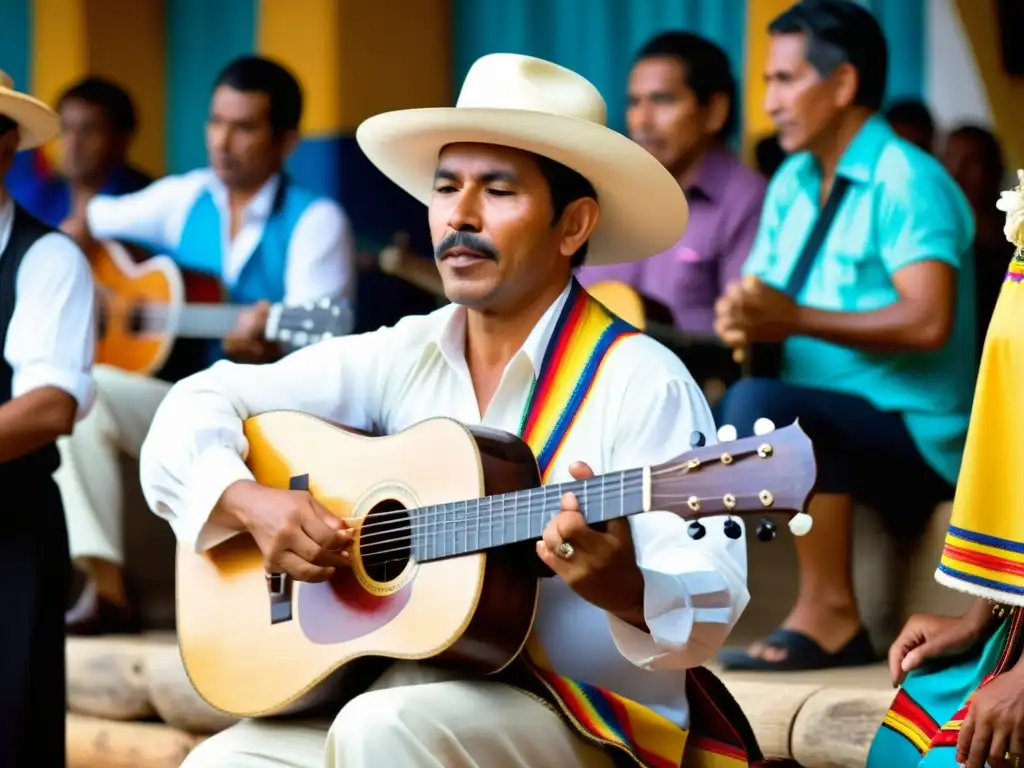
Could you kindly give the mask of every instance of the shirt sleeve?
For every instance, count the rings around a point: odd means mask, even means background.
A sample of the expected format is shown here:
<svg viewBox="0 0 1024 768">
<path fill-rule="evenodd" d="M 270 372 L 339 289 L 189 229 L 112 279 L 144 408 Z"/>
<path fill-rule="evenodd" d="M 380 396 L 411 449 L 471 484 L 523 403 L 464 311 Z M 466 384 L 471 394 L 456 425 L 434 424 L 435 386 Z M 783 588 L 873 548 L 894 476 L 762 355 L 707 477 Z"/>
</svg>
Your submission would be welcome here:
<svg viewBox="0 0 1024 768">
<path fill-rule="evenodd" d="M 742 521 L 737 518 L 742 534 L 737 540 L 726 537 L 723 530 L 725 516 L 703 519 L 707 534 L 698 541 L 687 534 L 688 522 L 671 512 L 653 511 L 629 517 L 637 561 L 645 582 L 644 615 L 649 631 L 645 632 L 609 614 L 611 635 L 620 653 L 633 664 L 649 670 L 691 668 L 705 663 L 719 650 L 748 603 L 746 544 Z M 693 430 L 703 433 L 709 445 L 715 442 L 715 425 L 704 396 L 688 374 L 652 385 L 648 370 L 643 379 L 632 382 L 625 401 L 619 433 L 612 456 L 612 470 L 660 464 L 688 451 Z M 652 506 L 657 509 L 657 493 L 653 493 Z"/>
<path fill-rule="evenodd" d="M 120 196 L 99 195 L 91 199 L 86 206 L 86 218 L 92 236 L 97 239 L 120 239 L 140 242 L 159 250 L 172 252 L 178 247 L 186 216 L 206 181 L 202 171 L 184 175 L 165 177 L 134 193 Z"/>
<path fill-rule="evenodd" d="M 928 165 L 916 169 L 904 158 L 905 167 L 893 161 L 888 164 L 880 213 L 879 252 L 888 272 L 892 274 L 910 264 L 925 260 L 938 260 L 960 269 L 965 252 L 974 238 L 974 222 L 968 203 L 955 183 L 938 164 L 932 165 L 930 157 Z"/>
<path fill-rule="evenodd" d="M 351 296 L 355 258 L 355 243 L 350 223 L 342 208 L 332 201 L 322 199 L 311 204 L 297 222 L 289 245 L 287 269 L 285 279 L 285 299 L 290 303 L 302 303 L 327 296 L 338 297 Z"/>
<path fill-rule="evenodd" d="M 94 398 L 95 388 L 91 373 L 96 343 L 94 316 L 95 293 L 91 272 L 84 254 L 72 240 L 59 233 L 51 233 L 37 240 L 24 256 L 16 278 L 17 299 L 5 342 L 4 355 L 13 370 L 12 396 L 18 397 L 41 387 L 56 387 L 68 393 L 77 402 L 77 418 L 81 419 L 88 413 Z"/>
<path fill-rule="evenodd" d="M 381 423 L 381 403 L 389 366 L 402 325 L 374 332 L 332 339 L 301 349 L 272 364 L 246 365 L 223 361 L 176 384 L 162 401 L 140 452 L 141 487 L 151 509 L 169 522 L 179 541 L 201 552 L 233 536 L 236 532 L 207 520 L 225 489 L 237 480 L 254 478 L 244 462 L 249 450 L 242 424 L 248 417 L 275 410 L 292 410 L 366 431 Z"/>
<path fill-rule="evenodd" d="M 775 261 L 774 252 L 784 212 L 781 202 L 792 197 L 792 188 L 796 182 L 798 158 L 791 156 L 786 160 L 773 177 L 767 186 L 755 235 L 748 255 L 741 269 L 742 276 L 752 275 L 768 282 Z"/>
</svg>

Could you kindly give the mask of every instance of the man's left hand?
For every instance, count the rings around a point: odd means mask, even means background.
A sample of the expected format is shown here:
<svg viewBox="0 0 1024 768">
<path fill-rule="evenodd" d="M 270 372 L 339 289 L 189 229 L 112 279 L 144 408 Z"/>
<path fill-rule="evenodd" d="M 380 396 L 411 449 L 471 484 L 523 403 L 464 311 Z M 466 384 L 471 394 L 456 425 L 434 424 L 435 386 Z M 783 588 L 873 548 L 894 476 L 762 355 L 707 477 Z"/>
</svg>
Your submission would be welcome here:
<svg viewBox="0 0 1024 768">
<path fill-rule="evenodd" d="M 1024 675 L 1016 668 L 997 677 L 974 693 L 971 700 L 968 712 L 961 726 L 957 747 L 956 762 L 968 768 L 983 768 L 986 764 L 992 768 L 1012 768 L 1024 754 Z M 1007 753 L 1011 755 L 1010 759 L 1004 758 Z"/>
<path fill-rule="evenodd" d="M 548 523 L 537 546 L 538 556 L 578 594 L 590 603 L 634 625 L 645 629 L 643 614 L 644 580 L 637 565 L 630 526 L 626 518 L 608 521 L 602 530 L 590 527 L 580 509 L 579 502 L 573 494 L 567 493 L 563 495 L 561 512 Z M 570 474 L 579 481 L 595 476 L 589 465 L 581 462 L 575 462 L 569 468 Z M 572 553 L 567 558 L 562 544 L 568 544 Z"/>
<path fill-rule="evenodd" d="M 748 276 L 742 280 L 731 283 L 716 303 L 715 331 L 729 347 L 738 348 L 754 342 L 780 342 L 797 332 L 799 306 L 786 294 L 762 282 L 756 278 Z"/>
<path fill-rule="evenodd" d="M 268 362 L 281 356 L 281 350 L 278 344 L 265 341 L 264 336 L 269 310 L 269 302 L 262 301 L 240 313 L 236 327 L 224 340 L 225 353 L 233 360 L 251 363 Z"/>
</svg>

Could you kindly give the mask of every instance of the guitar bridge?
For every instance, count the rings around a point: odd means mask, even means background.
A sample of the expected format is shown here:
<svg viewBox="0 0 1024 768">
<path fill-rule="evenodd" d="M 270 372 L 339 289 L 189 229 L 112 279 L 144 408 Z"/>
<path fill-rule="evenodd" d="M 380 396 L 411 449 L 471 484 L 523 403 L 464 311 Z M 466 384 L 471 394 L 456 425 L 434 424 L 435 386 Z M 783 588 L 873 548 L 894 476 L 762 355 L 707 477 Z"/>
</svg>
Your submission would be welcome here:
<svg viewBox="0 0 1024 768">
<path fill-rule="evenodd" d="M 266 580 L 270 606 L 270 618 L 271 624 L 276 624 L 291 621 L 293 617 L 292 599 L 293 585 L 291 577 L 284 573 L 267 573 Z M 309 474 L 290 477 L 289 490 L 309 491 Z"/>
</svg>

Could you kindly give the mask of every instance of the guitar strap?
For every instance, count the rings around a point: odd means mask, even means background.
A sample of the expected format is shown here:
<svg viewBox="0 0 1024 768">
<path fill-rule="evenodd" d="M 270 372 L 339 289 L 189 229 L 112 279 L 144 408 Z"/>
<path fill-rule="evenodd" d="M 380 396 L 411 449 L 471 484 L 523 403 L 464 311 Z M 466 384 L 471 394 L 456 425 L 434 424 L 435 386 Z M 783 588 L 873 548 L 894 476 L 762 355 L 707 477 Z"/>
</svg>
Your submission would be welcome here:
<svg viewBox="0 0 1024 768">
<path fill-rule="evenodd" d="M 692 734 L 646 706 L 592 685 L 561 676 L 554 671 L 535 633 L 531 633 L 518 663 L 498 675 L 507 682 L 557 705 L 568 725 L 590 741 L 611 749 L 616 761 L 647 768 L 744 768 L 749 765 L 748 755 L 756 754 L 757 748 L 746 743 L 739 731 L 724 717 L 723 710 L 739 711 L 729 696 L 714 696 L 703 683 L 712 675 L 704 669 L 697 675 L 688 675 L 687 690 L 694 726 L 703 725 Z M 573 279 L 568 298 L 560 314 L 522 417 L 520 435 L 536 455 L 542 480 L 545 484 L 562 448 L 599 375 L 603 362 L 619 340 L 640 332 L 611 313 Z"/>
<path fill-rule="evenodd" d="M 578 414 L 586 402 L 608 354 L 621 339 L 640 332 L 611 313 L 573 279 L 568 297 L 560 314 L 522 416 L 519 432 L 521 438 L 531 447 L 538 461 L 542 482 L 547 483 L 550 470 L 558 456 Z"/>
<path fill-rule="evenodd" d="M 849 178 L 837 175 L 834 180 L 828 198 L 817 219 L 785 284 L 780 289 L 795 301 L 803 289 L 850 185 Z M 778 378 L 781 365 L 782 348 L 780 344 L 766 344 L 758 343 L 751 346 L 750 360 L 744 366 L 744 375 Z"/>
</svg>

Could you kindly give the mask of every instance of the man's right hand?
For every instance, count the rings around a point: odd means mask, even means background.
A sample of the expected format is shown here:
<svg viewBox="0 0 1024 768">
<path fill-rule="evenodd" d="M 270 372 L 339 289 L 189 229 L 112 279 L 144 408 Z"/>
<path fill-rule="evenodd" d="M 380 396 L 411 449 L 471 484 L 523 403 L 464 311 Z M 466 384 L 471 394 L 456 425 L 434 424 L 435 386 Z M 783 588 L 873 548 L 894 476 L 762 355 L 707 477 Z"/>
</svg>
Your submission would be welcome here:
<svg viewBox="0 0 1024 768">
<path fill-rule="evenodd" d="M 253 536 L 263 555 L 266 573 L 286 573 L 301 582 L 321 582 L 331 577 L 336 569 L 350 565 L 351 556 L 347 549 L 351 542 L 351 532 L 342 521 L 305 491 L 288 491 L 264 487 L 253 481 L 236 481 L 225 490 L 218 505 L 223 511 L 237 518 Z"/>
<path fill-rule="evenodd" d="M 954 618 L 923 614 L 918 614 L 911 617 L 889 650 L 889 665 L 894 685 L 901 685 L 908 672 L 921 666 L 926 660 L 955 654 L 966 650 L 980 638 L 983 627 L 969 615 L 959 618 Z"/>
</svg>

